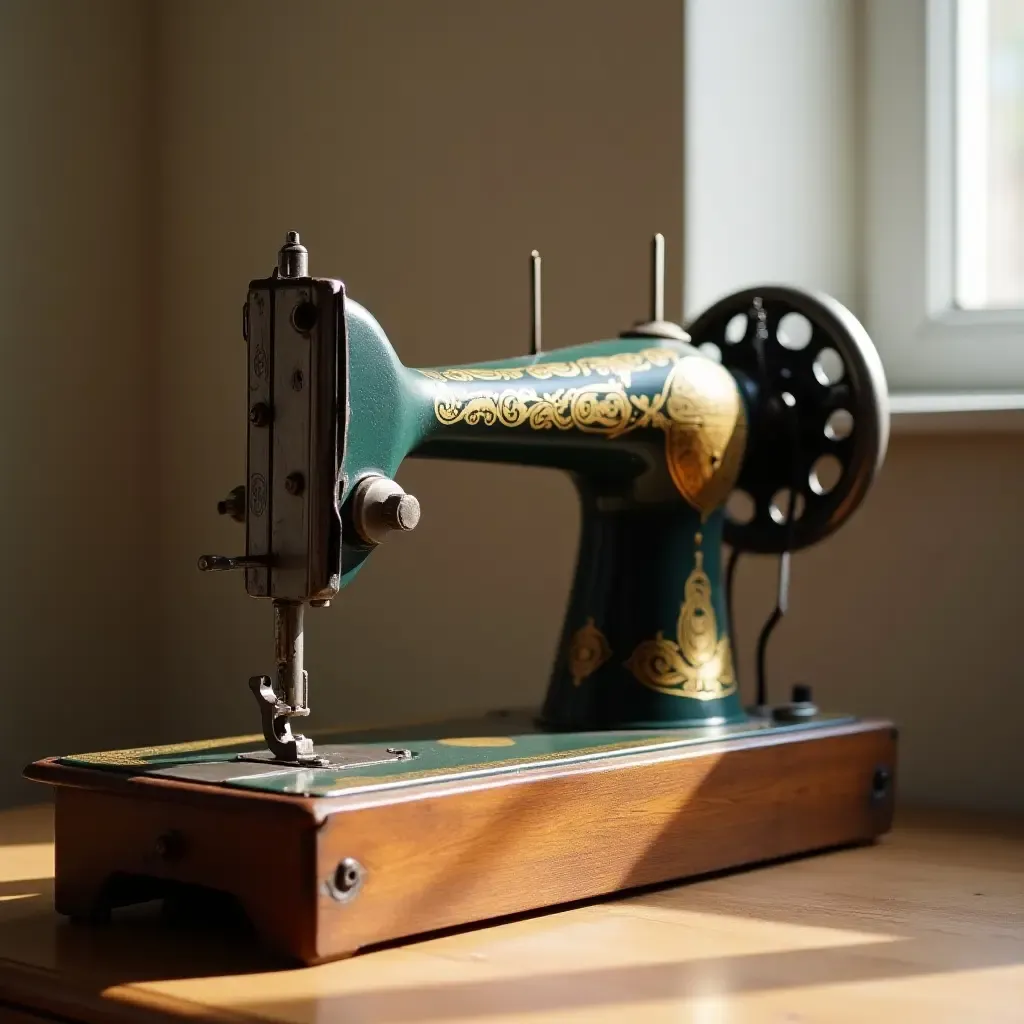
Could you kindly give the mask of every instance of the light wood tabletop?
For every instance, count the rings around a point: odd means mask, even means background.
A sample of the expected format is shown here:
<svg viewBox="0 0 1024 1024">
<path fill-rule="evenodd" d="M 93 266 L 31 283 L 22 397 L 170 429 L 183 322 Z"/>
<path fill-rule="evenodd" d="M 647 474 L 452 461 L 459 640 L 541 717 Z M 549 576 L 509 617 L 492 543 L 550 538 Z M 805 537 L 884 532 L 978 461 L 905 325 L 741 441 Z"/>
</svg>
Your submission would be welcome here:
<svg viewBox="0 0 1024 1024">
<path fill-rule="evenodd" d="M 52 913 L 52 817 L 48 807 L 0 813 L 0 1005 L 0 1020 L 148 1021 L 374 1022 L 468 1022 L 621 1021 L 714 1024 L 745 1022 L 857 1024 L 1024 1021 L 1024 820 L 919 812 L 898 814 L 895 831 L 875 846 L 841 851 L 408 943 L 313 968 L 287 969 L 266 959 L 243 937 L 161 919 L 153 907 L 119 913 L 108 927 L 70 925 Z"/>
</svg>

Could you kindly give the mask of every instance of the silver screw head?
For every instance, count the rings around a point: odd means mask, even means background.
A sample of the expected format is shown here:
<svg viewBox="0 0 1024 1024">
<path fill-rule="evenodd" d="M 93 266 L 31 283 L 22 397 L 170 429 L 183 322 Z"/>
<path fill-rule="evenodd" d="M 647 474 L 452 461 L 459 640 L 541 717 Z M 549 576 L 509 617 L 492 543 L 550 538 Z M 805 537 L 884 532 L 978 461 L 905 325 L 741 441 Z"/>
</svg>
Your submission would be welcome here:
<svg viewBox="0 0 1024 1024">
<path fill-rule="evenodd" d="M 338 864 L 332 877 L 327 880 L 325 886 L 328 893 L 338 902 L 345 902 L 355 897 L 363 885 L 366 873 L 364 868 L 359 861 L 351 857 L 346 857 Z"/>
</svg>

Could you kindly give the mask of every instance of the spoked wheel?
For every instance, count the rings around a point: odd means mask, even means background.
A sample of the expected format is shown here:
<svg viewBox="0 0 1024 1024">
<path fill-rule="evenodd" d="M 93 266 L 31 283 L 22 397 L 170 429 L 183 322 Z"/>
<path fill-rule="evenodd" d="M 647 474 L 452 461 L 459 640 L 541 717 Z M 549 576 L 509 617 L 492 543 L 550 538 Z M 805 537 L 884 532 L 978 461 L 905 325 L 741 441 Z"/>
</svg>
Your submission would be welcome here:
<svg viewBox="0 0 1024 1024">
<path fill-rule="evenodd" d="M 726 510 L 725 540 L 733 549 L 757 553 L 776 553 L 808 547 L 834 532 L 859 506 L 885 456 L 889 431 L 888 391 L 881 360 L 866 331 L 852 313 L 836 300 L 790 288 L 765 286 L 735 293 L 715 303 L 687 327 L 694 345 L 735 373 L 748 396 L 750 415 L 747 455 Z"/>
</svg>

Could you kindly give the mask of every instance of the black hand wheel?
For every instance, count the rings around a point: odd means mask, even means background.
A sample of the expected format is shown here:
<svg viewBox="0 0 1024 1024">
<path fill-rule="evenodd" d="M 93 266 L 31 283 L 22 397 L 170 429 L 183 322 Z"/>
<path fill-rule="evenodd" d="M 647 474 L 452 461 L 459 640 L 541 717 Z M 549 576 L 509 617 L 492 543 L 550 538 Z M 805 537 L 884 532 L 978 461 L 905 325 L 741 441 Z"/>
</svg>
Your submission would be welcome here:
<svg viewBox="0 0 1024 1024">
<path fill-rule="evenodd" d="M 687 327 L 694 345 L 732 371 L 747 395 L 750 417 L 748 442 L 743 466 L 726 509 L 725 540 L 734 549 L 756 553 L 776 553 L 808 547 L 834 532 L 861 503 L 885 457 L 889 431 L 888 391 L 881 361 L 866 331 L 850 311 L 834 299 L 785 287 L 767 286 L 737 292 L 715 303 Z M 790 501 L 795 502 L 792 522 L 788 520 Z"/>
</svg>

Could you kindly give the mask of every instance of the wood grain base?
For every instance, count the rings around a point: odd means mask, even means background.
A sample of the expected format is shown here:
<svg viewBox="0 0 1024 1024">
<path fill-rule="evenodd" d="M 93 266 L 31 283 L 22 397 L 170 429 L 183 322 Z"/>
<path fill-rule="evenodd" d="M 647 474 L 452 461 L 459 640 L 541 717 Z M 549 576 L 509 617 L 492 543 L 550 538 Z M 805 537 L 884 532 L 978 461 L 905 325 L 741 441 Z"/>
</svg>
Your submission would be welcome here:
<svg viewBox="0 0 1024 1024">
<path fill-rule="evenodd" d="M 31 766 L 30 777 L 56 785 L 56 904 L 58 912 L 78 918 L 101 917 L 113 906 L 154 897 L 169 885 L 203 886 L 235 897 L 267 945 L 290 958 L 309 964 L 350 954 L 366 946 L 439 929 L 876 838 L 892 824 L 897 732 L 888 722 L 860 722 L 783 736 L 745 738 L 559 766 L 534 767 L 512 775 L 457 781 L 439 780 L 402 790 L 308 800 L 63 766 L 49 760 Z M 358 882 L 347 894 L 334 884 L 340 864 L 356 861 Z"/>
</svg>

